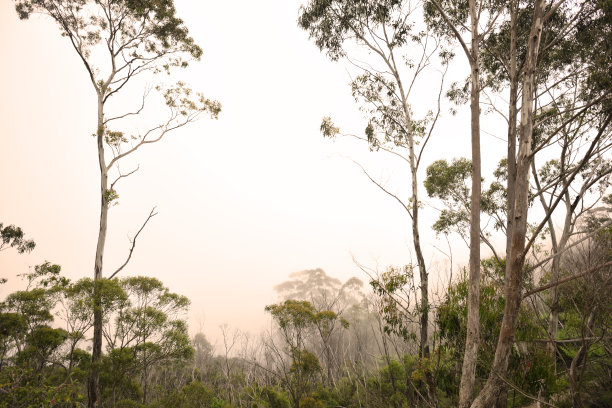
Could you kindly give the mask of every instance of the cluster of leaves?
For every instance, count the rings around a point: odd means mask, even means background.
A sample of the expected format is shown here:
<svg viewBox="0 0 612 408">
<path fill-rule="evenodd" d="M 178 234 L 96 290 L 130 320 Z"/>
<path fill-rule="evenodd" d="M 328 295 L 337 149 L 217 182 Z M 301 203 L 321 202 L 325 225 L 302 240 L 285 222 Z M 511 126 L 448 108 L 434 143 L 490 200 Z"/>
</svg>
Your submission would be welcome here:
<svg viewBox="0 0 612 408">
<path fill-rule="evenodd" d="M 333 0 L 312 0 L 305 6 L 301 7 L 298 25 L 303 29 L 309 32 L 310 37 L 320 49 L 325 51 L 332 60 L 337 60 L 345 55 L 344 44 L 346 38 L 356 37 L 362 41 L 366 35 L 367 26 L 374 29 L 386 22 L 396 29 L 396 34 L 394 38 L 394 46 L 400 46 L 406 42 L 409 34 L 409 26 L 401 14 L 402 0 L 351 1 Z"/>
<path fill-rule="evenodd" d="M 30 252 L 34 249 L 36 244 L 33 240 L 29 240 L 24 238 L 24 233 L 21 228 L 13 225 L 4 226 L 3 223 L 0 223 L 0 251 L 9 248 L 15 248 L 21 254 L 25 252 Z"/>
<path fill-rule="evenodd" d="M 91 354 L 80 347 L 86 346 L 87 335 L 93 324 L 93 294 L 96 284 L 101 294 L 101 307 L 105 324 L 104 334 L 107 340 L 107 352 L 101 360 L 101 384 L 104 390 L 103 398 L 113 404 L 123 399 L 146 401 L 147 371 L 167 362 L 189 360 L 193 354 L 185 322 L 180 319 L 189 304 L 188 298 L 170 292 L 161 282 L 153 278 L 133 277 L 120 280 L 99 280 L 83 279 L 73 282 L 62 276 L 60 266 L 46 262 L 24 276 L 28 288 L 9 294 L 0 305 L 0 407 L 59 406 L 71 407 L 84 402 L 86 393 L 85 386 L 91 364 Z M 62 319 L 64 328 L 53 327 L 54 315 Z"/>
<path fill-rule="evenodd" d="M 414 273 L 412 265 L 406 265 L 402 267 L 390 267 L 382 273 L 378 279 L 370 279 L 370 285 L 374 292 L 378 297 L 379 301 L 378 306 L 378 311 L 385 323 L 383 328 L 386 334 L 394 334 L 400 336 L 405 340 L 416 340 L 416 335 L 414 326 L 410 324 L 416 317 L 417 308 L 411 313 L 410 294 L 402 298 L 401 294 L 409 286 L 414 289 L 413 279 Z"/>
</svg>

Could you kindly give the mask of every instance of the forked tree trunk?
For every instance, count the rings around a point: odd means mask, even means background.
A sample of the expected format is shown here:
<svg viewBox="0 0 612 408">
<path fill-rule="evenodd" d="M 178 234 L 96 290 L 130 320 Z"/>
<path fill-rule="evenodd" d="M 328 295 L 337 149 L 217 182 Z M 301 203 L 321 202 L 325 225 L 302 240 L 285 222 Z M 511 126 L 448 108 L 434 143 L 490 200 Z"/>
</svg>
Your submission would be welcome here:
<svg viewBox="0 0 612 408">
<path fill-rule="evenodd" d="M 472 405 L 472 408 L 487 408 L 493 405 L 499 394 L 504 389 L 510 355 L 514 341 L 520 304 L 525 256 L 524 251 L 526 242 L 528 202 L 529 180 L 532 148 L 533 112 L 536 69 L 544 16 L 545 0 L 535 0 L 534 15 L 529 37 L 523 77 L 521 116 L 521 121 L 519 131 L 519 149 L 515 187 L 515 193 L 514 218 L 512 223 L 511 236 L 510 256 L 508 272 L 505 283 L 505 304 L 498 342 L 490 375 L 484 387 Z"/>
<path fill-rule="evenodd" d="M 468 289 L 468 304 L 467 331 L 459 393 L 459 408 L 469 407 L 474 390 L 477 355 L 480 341 L 479 318 L 480 292 L 480 217 L 481 183 L 480 127 L 480 115 L 479 98 L 480 94 L 479 61 L 479 45 L 478 18 L 475 0 L 469 0 L 469 7 L 471 26 L 471 48 L 470 53 L 471 85 L 470 98 L 471 122 L 472 183 L 470 209 L 470 245 Z"/>
<path fill-rule="evenodd" d="M 403 107 L 404 118 L 409 134 L 407 135 L 411 176 L 412 225 L 413 246 L 415 250 L 419 272 L 421 297 L 420 302 L 420 323 L 419 356 L 423 358 L 430 358 L 430 353 L 428 339 L 428 316 L 429 312 L 428 289 L 428 275 L 421 246 L 419 228 L 419 204 L 417 168 L 417 162 L 414 136 L 411 129 L 412 123 L 407 98 L 401 79 L 397 70 L 394 70 L 395 78 L 399 89 Z M 437 407 L 437 400 L 434 381 L 431 373 L 427 370 L 425 377 L 429 402 Z"/>
<path fill-rule="evenodd" d="M 419 353 L 420 357 L 429 357 L 430 353 L 428 343 L 428 315 L 429 311 L 428 292 L 428 275 L 421 246 L 419 228 L 419 198 L 418 191 L 417 162 L 414 136 L 411 129 L 412 125 L 412 121 L 407 98 L 400 75 L 395 66 L 394 58 L 392 54 L 392 66 L 395 79 L 399 88 L 405 123 L 408 133 L 407 137 L 408 141 L 409 159 L 411 175 L 412 226 L 413 245 L 417 259 L 420 279 L 421 304 L 420 305 L 420 330 Z"/>
<path fill-rule="evenodd" d="M 94 408 L 99 406 L 99 398 L 100 394 L 99 383 L 99 363 L 102 351 L 102 336 L 103 314 L 101 302 L 101 282 L 103 278 L 103 259 L 107 230 L 108 202 L 108 172 L 104 155 L 104 107 L 103 98 L 104 92 L 102 88 L 98 92 L 98 105 L 97 128 L 96 136 L 97 140 L 97 144 L 98 158 L 100 170 L 100 216 L 99 231 L 95 256 L 94 273 L 94 292 L 93 296 L 94 310 L 94 320 L 93 324 L 94 330 L 92 352 L 92 364 L 88 381 L 88 408 Z"/>
</svg>

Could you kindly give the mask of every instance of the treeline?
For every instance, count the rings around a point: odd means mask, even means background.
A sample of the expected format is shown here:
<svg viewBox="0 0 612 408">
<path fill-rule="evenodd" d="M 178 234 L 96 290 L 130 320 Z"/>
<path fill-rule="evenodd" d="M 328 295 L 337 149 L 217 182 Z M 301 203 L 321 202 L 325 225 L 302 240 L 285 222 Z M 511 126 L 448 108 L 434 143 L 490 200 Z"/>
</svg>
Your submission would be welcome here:
<svg viewBox="0 0 612 408">
<path fill-rule="evenodd" d="M 291 279 L 275 287 L 282 301 L 265 307 L 274 322 L 273 331 L 253 336 L 222 326 L 220 343 L 214 348 L 201 332 L 190 338 L 185 320 L 189 299 L 169 291 L 159 280 L 149 277 L 130 277 L 103 281 L 102 294 L 105 348 L 99 364 L 101 397 L 100 407 L 271 407 L 400 407 L 457 406 L 467 319 L 467 284 L 465 273 L 439 294 L 430 314 L 433 325 L 429 328 L 432 352 L 429 358 L 418 355 L 419 310 L 413 307 L 402 309 L 383 291 L 395 292 L 394 284 L 408 289 L 412 271 L 399 268 L 390 268 L 369 284 L 377 290 L 369 295 L 357 277 L 343 283 L 318 269 L 291 274 Z M 551 277 L 526 274 L 527 297 L 521 309 L 515 344 L 509 360 L 507 407 L 529 406 L 540 399 L 558 407 L 582 406 L 603 407 L 612 405 L 612 340 L 610 334 L 612 319 L 612 276 L 607 266 L 560 285 L 559 337 L 553 340 L 547 335 L 550 292 L 545 289 Z M 73 283 L 61 275 L 60 266 L 45 262 L 23 277 L 26 289 L 9 294 L 0 305 L 0 407 L 79 407 L 87 404 L 87 382 L 92 362 L 90 340 L 93 318 L 95 281 L 87 277 Z M 481 346 L 478 351 L 477 386 L 481 386 L 491 370 L 504 302 L 502 294 L 504 264 L 493 258 L 483 260 L 480 307 Z M 562 273 L 570 277 L 612 260 L 612 228 L 607 227 L 575 246 L 562 257 Z M 416 287 L 404 295 L 415 300 Z"/>
</svg>

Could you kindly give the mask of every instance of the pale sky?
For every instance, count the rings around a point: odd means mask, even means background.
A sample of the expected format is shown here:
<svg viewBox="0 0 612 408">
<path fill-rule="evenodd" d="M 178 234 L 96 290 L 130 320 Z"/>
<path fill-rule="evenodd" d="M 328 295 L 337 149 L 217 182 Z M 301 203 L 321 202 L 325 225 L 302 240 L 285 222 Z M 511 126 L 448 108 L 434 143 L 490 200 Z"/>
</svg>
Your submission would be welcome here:
<svg viewBox="0 0 612 408">
<path fill-rule="evenodd" d="M 201 320 L 206 333 L 214 337 L 220 324 L 257 332 L 264 324 L 264 306 L 277 300 L 272 287 L 286 279 L 291 272 L 321 267 L 330 275 L 345 280 L 352 276 L 368 280 L 353 263 L 352 255 L 371 268 L 410 263 L 411 236 L 409 218 L 399 205 L 376 188 L 346 156 L 363 163 L 380 181 L 406 197 L 409 180 L 408 168 L 387 156 L 368 152 L 367 146 L 351 140 L 327 141 L 318 133 L 322 116 L 330 116 L 343 131 L 362 134 L 365 123 L 350 93 L 348 62 L 331 63 L 296 24 L 300 0 L 201 2 L 178 0 L 177 11 L 204 52 L 203 59 L 179 74 L 194 88 L 223 103 L 219 121 L 203 119 L 140 151 L 131 162 L 141 169 L 118 187 L 119 205 L 110 209 L 105 266 L 105 276 L 122 263 L 129 249 L 128 235 L 133 235 L 154 205 L 159 212 L 139 238 L 132 261 L 122 276 L 140 274 L 159 278 L 172 290 L 191 298 L 191 332 Z M 68 278 L 92 277 L 99 216 L 99 175 L 95 144 L 96 104 L 92 87 L 75 52 L 50 19 L 40 16 L 19 22 L 11 2 L 0 2 L 0 90 L 0 223 L 19 225 L 38 245 L 30 255 L 20 255 L 11 250 L 0 252 L 0 276 L 10 280 L 0 293 L 0 298 L 23 285 L 16 276 L 47 260 L 61 265 Z M 445 109 L 440 129 L 424 159 L 423 169 L 436 158 L 469 157 L 469 117 L 461 112 L 453 118 Z M 446 272 L 447 264 L 433 245 L 446 249 L 446 241 L 436 241 L 430 227 L 438 211 L 426 207 L 421 228 L 426 256 L 432 273 Z M 483 133 L 484 175 L 489 174 L 505 150 L 505 142 Z M 454 243 L 455 267 L 467 261 L 467 248 L 459 241 Z M 424 83 L 415 104 L 422 104 L 438 86 Z M 464 57 L 459 55 L 452 71 L 457 79 L 466 74 Z M 504 126 L 496 134 L 504 139 Z"/>
</svg>

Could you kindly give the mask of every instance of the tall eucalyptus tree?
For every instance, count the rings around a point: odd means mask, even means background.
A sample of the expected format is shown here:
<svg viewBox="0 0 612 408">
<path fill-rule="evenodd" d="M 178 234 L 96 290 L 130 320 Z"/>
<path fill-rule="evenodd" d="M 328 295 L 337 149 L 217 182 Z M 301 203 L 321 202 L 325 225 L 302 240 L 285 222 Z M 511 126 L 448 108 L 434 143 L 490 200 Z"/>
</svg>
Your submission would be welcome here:
<svg viewBox="0 0 612 408">
<path fill-rule="evenodd" d="M 133 135 L 128 135 L 118 128 L 142 113 L 148 100 L 149 89 L 144 90 L 142 100 L 136 108 L 108 116 L 110 102 L 123 101 L 121 91 L 136 78 L 144 75 L 170 71 L 176 67 L 186 67 L 189 60 L 198 60 L 202 54 L 201 48 L 195 44 L 182 20 L 177 17 L 173 0 L 148 1 L 136 0 L 15 0 L 16 8 L 19 18 L 26 19 L 34 13 L 46 14 L 58 24 L 62 36 L 66 37 L 82 63 L 97 98 L 92 107 L 96 112 L 97 121 L 93 124 L 100 175 L 100 207 L 99 226 L 94 265 L 94 277 L 97 282 L 103 279 L 103 262 L 107 234 L 108 214 L 109 207 L 118 197 L 115 187 L 119 181 L 135 172 L 122 173 L 118 167 L 119 162 L 145 145 L 157 142 L 169 133 L 197 119 L 205 112 L 215 119 L 221 110 L 219 103 L 192 91 L 181 82 L 169 88 L 155 87 L 161 94 L 169 111 L 167 118 Z M 99 405 L 99 368 L 102 346 L 102 314 L 99 288 L 93 292 L 95 297 L 92 367 L 88 388 L 90 408 Z M 132 244 L 126 264 L 134 249 L 136 237 L 132 238 Z M 156 214 L 152 211 L 145 223 Z M 108 180 L 115 173 L 114 180 Z"/>
<path fill-rule="evenodd" d="M 393 0 L 343 1 L 312 0 L 300 9 L 299 26 L 309 32 L 311 38 L 320 49 L 326 52 L 331 60 L 345 59 L 358 68 L 361 73 L 350 82 L 354 99 L 359 103 L 369 122 L 365 130 L 365 136 L 353 136 L 368 143 L 371 150 L 382 150 L 399 157 L 407 163 L 410 171 L 410 195 L 408 200 L 403 200 L 380 184 L 362 168 L 370 180 L 400 203 L 411 219 L 412 240 L 420 278 L 420 318 L 419 351 L 421 356 L 429 356 L 428 328 L 429 300 L 428 288 L 429 280 L 423 253 L 419 225 L 419 212 L 420 208 L 418 171 L 423 152 L 430 138 L 440 113 L 439 99 L 436 113 L 432 112 L 421 118 L 416 118 L 410 103 L 411 95 L 416 78 L 439 57 L 444 71 L 451 56 L 436 39 L 414 28 L 414 21 L 419 18 L 419 6 L 408 1 Z M 325 137 L 335 137 L 340 132 L 329 118 L 324 118 L 320 128 Z M 363 50 L 372 56 L 363 60 L 359 59 Z M 443 79 L 440 84 L 439 97 L 442 89 Z"/>
</svg>

